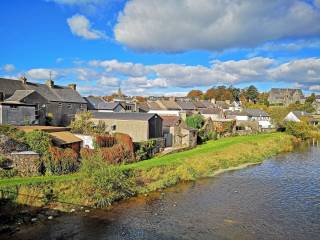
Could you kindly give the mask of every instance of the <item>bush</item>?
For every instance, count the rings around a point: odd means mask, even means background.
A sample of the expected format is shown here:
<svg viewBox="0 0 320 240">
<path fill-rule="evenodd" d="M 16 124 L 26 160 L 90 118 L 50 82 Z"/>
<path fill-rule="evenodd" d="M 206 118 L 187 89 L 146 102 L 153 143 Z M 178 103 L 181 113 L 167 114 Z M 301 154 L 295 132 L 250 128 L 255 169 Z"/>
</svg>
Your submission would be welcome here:
<svg viewBox="0 0 320 240">
<path fill-rule="evenodd" d="M 93 186 L 95 190 L 93 196 L 93 198 L 97 207 L 105 207 L 112 204 L 113 202 L 135 195 L 135 184 L 131 177 L 125 172 L 118 167 L 109 165 L 98 169 L 94 172 L 91 180 Z"/>
<path fill-rule="evenodd" d="M 36 152 L 42 156 L 44 159 L 49 158 L 49 149 L 52 145 L 52 141 L 51 137 L 48 133 L 41 131 L 36 130 L 25 134 L 25 141 L 29 146 L 31 150 Z"/>
<path fill-rule="evenodd" d="M 195 114 L 191 116 L 186 118 L 186 122 L 187 126 L 195 129 L 201 129 L 202 125 L 203 127 L 204 121 L 203 117 L 199 114 Z"/>
<path fill-rule="evenodd" d="M 156 142 L 154 140 L 150 140 L 148 141 L 142 142 L 138 144 L 137 148 L 138 148 L 136 152 L 136 159 L 139 161 L 149 159 L 152 155 L 152 150 L 154 149 L 155 145 Z"/>
<path fill-rule="evenodd" d="M 81 134 L 93 135 L 94 134 L 104 134 L 106 129 L 105 123 L 100 121 L 99 122 L 97 126 L 95 124 L 92 120 L 91 122 L 92 114 L 91 112 L 81 112 L 76 114 L 75 120 L 72 121 L 70 125 L 71 131 L 71 132 Z"/>
<path fill-rule="evenodd" d="M 77 171 L 79 166 L 78 159 L 78 155 L 73 149 L 69 148 L 63 149 L 55 147 L 50 147 L 49 149 L 50 159 L 46 162 L 46 166 L 48 171 L 53 174 L 66 174 L 71 173 Z"/>
<path fill-rule="evenodd" d="M 311 135 L 312 127 L 308 124 L 307 123 L 302 121 L 300 122 L 294 122 L 290 121 L 285 123 L 286 132 L 298 138 L 305 140 L 311 137 Z"/>
<path fill-rule="evenodd" d="M 17 128 L 10 125 L 0 125 L 0 135 L 4 135 L 13 139 L 17 141 L 23 141 L 25 133 L 24 132 L 17 129 Z"/>
<path fill-rule="evenodd" d="M 97 146 L 98 147 L 102 148 L 103 147 L 111 147 L 117 143 L 116 138 L 110 135 L 99 135 L 95 137 L 97 138 L 96 139 L 95 142 Z"/>
</svg>

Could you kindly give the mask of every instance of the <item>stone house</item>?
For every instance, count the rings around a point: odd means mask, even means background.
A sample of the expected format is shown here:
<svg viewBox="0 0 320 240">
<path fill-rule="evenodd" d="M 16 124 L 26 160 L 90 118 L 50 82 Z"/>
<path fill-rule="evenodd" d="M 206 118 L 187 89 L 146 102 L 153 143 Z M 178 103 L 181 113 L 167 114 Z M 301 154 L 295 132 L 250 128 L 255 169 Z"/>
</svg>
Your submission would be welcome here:
<svg viewBox="0 0 320 240">
<path fill-rule="evenodd" d="M 35 106 L 17 102 L 11 102 L 5 101 L 7 102 L 0 102 L 0 124 L 19 125 L 26 125 L 33 124 L 36 120 L 35 110 Z"/>
<path fill-rule="evenodd" d="M 185 123 L 180 117 L 174 116 L 164 116 L 162 117 L 163 121 L 163 132 L 166 144 L 166 147 L 195 147 L 197 144 L 197 135 L 198 131 L 199 130 L 188 127 Z"/>
<path fill-rule="evenodd" d="M 179 106 L 179 105 L 172 101 L 168 100 L 158 100 L 156 101 L 149 101 L 147 102 L 149 110 L 148 113 L 153 113 L 157 114 L 161 116 L 179 116 L 179 113 L 181 110 Z"/>
<path fill-rule="evenodd" d="M 76 84 L 71 84 L 67 87 L 59 86 L 54 84 L 54 81 L 50 80 L 46 81 L 46 84 L 41 84 L 28 82 L 26 78 L 22 78 L 19 80 L 0 78 L 0 100 L 6 101 L 7 100 L 29 104 L 37 106 L 35 110 L 36 118 L 41 126 L 49 122 L 51 125 L 58 126 L 68 126 L 78 111 L 87 111 L 87 103 L 76 90 Z"/>
<path fill-rule="evenodd" d="M 218 108 L 207 108 L 205 109 L 200 109 L 199 112 L 205 119 L 209 119 L 209 118 L 213 120 L 220 119 L 224 119 L 225 117 L 224 113 L 222 112 L 224 111 Z"/>
<path fill-rule="evenodd" d="M 272 88 L 269 93 L 269 95 L 268 100 L 270 104 L 275 105 L 282 105 L 287 106 L 291 104 L 293 104 L 297 102 L 300 103 L 304 103 L 304 101 L 305 99 L 301 89 L 278 88 L 277 88 Z"/>
<path fill-rule="evenodd" d="M 132 138 L 134 142 L 139 142 L 146 141 L 150 139 L 158 138 L 162 138 L 162 119 L 159 115 L 150 113 L 125 112 L 121 112 L 117 113 L 113 112 L 93 112 L 93 116 L 91 120 L 96 124 L 102 121 L 106 124 L 107 130 L 108 132 L 113 133 L 118 132 L 128 134 Z"/>
</svg>

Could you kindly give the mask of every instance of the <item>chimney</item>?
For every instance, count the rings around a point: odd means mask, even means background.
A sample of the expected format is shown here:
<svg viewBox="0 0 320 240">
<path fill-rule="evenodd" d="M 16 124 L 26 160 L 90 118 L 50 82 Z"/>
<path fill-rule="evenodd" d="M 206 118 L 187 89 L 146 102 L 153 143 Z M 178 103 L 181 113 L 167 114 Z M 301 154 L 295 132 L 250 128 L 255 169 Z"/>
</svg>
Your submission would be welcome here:
<svg viewBox="0 0 320 240">
<path fill-rule="evenodd" d="M 46 83 L 47 86 L 51 88 L 55 87 L 54 86 L 54 81 L 52 80 L 47 80 Z"/>
<path fill-rule="evenodd" d="M 73 90 L 76 90 L 76 84 L 69 84 L 68 87 Z"/>
<path fill-rule="evenodd" d="M 216 104 L 216 102 L 215 98 L 212 98 L 211 101 L 212 104 Z"/>
<path fill-rule="evenodd" d="M 20 77 L 21 82 L 24 84 L 28 83 L 27 82 L 27 78 L 25 76 L 21 76 L 23 77 Z"/>
<path fill-rule="evenodd" d="M 185 121 L 187 117 L 187 113 L 184 111 L 180 111 L 179 113 L 179 117 L 184 121 Z"/>
</svg>

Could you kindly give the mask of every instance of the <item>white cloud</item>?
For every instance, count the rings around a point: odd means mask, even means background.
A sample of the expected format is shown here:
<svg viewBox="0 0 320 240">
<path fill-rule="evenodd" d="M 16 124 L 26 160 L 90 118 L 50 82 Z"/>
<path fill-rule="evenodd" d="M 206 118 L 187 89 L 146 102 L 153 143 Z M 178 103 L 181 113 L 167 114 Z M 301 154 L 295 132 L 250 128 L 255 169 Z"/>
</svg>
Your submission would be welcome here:
<svg viewBox="0 0 320 240">
<path fill-rule="evenodd" d="M 77 36 L 82 37 L 89 40 L 101 39 L 106 38 L 105 34 L 102 32 L 91 28 L 91 24 L 89 20 L 84 16 L 79 14 L 77 14 L 67 19 L 67 22 L 69 26 L 72 33 Z"/>
<path fill-rule="evenodd" d="M 269 73 L 270 77 L 274 80 L 279 81 L 289 82 L 306 83 L 311 84 L 320 83 L 320 58 L 306 58 L 308 59 L 304 59 L 296 60 L 281 64 L 281 65 L 270 70 Z"/>
<path fill-rule="evenodd" d="M 114 28 L 115 39 L 131 48 L 142 51 L 171 52 L 185 51 L 199 49 L 218 51 L 231 48 L 250 48 L 255 47 L 269 41 L 291 38 L 301 38 L 320 35 L 320 11 L 311 4 L 301 0 L 254 0 L 200 0 L 196 1 L 192 0 L 162 0 L 161 3 L 157 0 L 133 0 L 127 2 L 122 13 L 119 14 L 118 22 Z"/>
<path fill-rule="evenodd" d="M 5 64 L 2 68 L 3 71 L 7 72 L 11 72 L 15 71 L 15 66 L 12 64 Z"/>
<path fill-rule="evenodd" d="M 50 77 L 50 73 L 52 79 L 56 79 L 59 75 L 59 73 L 55 70 L 42 68 L 39 68 L 35 69 L 31 69 L 28 71 L 27 72 L 27 76 L 33 79 L 38 80 L 49 79 Z"/>
<path fill-rule="evenodd" d="M 126 85 L 128 85 L 132 87 L 143 88 L 164 88 L 168 86 L 166 79 L 160 78 L 153 79 L 149 79 L 146 77 L 131 77 L 126 81 Z"/>
<path fill-rule="evenodd" d="M 107 72 L 119 73 L 127 75 L 136 77 L 143 76 L 149 73 L 151 71 L 145 65 L 141 64 L 137 64 L 129 62 L 119 62 L 118 60 L 112 59 L 114 60 L 110 60 L 102 61 L 94 60 L 89 62 L 89 65 L 96 67 L 100 67 L 104 68 Z"/>
<path fill-rule="evenodd" d="M 100 85 L 105 86 L 118 87 L 119 85 L 119 79 L 115 77 L 102 76 L 98 79 L 97 84 Z"/>
</svg>

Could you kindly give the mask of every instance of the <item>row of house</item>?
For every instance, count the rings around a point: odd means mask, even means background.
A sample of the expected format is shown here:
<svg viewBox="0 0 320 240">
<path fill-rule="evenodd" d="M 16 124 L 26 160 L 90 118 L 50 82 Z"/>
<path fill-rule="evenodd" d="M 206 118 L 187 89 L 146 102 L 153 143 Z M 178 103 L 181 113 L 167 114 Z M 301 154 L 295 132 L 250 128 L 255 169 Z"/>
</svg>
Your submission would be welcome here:
<svg viewBox="0 0 320 240">
<path fill-rule="evenodd" d="M 76 84 L 71 84 L 66 87 L 56 85 L 53 80 L 49 80 L 44 84 L 34 83 L 28 82 L 26 78 L 22 77 L 21 79 L 16 80 L 0 78 L 0 124 L 25 125 L 44 125 L 65 126 L 69 125 L 77 112 L 87 110 L 87 103 L 83 97 L 76 91 Z"/>
</svg>

